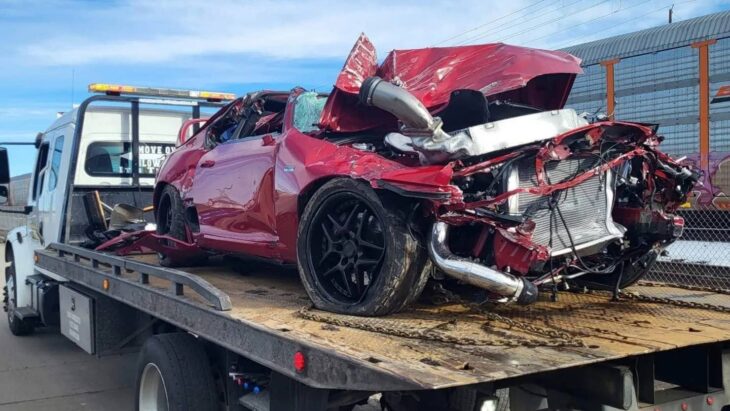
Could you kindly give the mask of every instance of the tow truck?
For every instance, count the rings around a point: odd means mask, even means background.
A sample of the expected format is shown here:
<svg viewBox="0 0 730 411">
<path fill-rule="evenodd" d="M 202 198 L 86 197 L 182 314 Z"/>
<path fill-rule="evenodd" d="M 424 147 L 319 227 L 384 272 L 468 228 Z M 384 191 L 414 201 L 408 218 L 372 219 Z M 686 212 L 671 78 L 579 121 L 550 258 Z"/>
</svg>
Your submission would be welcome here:
<svg viewBox="0 0 730 411">
<path fill-rule="evenodd" d="M 313 310 L 294 270 L 262 261 L 243 261 L 229 258 L 211 259 L 203 265 L 179 269 L 159 267 L 157 255 L 117 256 L 83 247 L 90 227 L 108 224 L 111 204 L 126 203 L 142 208 L 151 203 L 155 167 L 163 154 L 185 138 L 186 130 L 201 125 L 201 110 L 216 108 L 231 97 L 227 94 L 95 84 L 89 90 L 97 93 L 63 116 L 37 138 L 38 155 L 31 179 L 25 224 L 5 234 L 5 308 L 13 335 L 30 335 L 36 327 L 55 327 L 89 354 L 101 356 L 130 351 L 139 351 L 135 405 L 137 410 L 351 410 L 376 405 L 388 410 L 531 410 L 554 409 L 649 410 L 730 410 L 730 299 L 726 290 L 708 290 L 679 284 L 641 283 L 619 293 L 555 289 L 531 307 L 477 305 L 444 290 L 434 290 L 410 310 L 386 317 L 362 318 Z M 0 194 L 8 197 L 8 155 L 0 149 Z"/>
</svg>

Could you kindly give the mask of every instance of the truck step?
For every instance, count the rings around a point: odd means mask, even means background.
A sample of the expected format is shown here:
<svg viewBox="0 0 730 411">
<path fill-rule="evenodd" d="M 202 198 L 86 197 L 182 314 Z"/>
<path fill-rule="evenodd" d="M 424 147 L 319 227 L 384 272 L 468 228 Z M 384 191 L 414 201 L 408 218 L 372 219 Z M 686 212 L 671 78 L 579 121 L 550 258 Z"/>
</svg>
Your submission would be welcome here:
<svg viewBox="0 0 730 411">
<path fill-rule="evenodd" d="M 239 404 L 243 405 L 253 411 L 268 411 L 270 408 L 270 396 L 268 390 L 265 390 L 259 393 L 250 393 L 243 396 L 239 398 Z"/>
<path fill-rule="evenodd" d="M 19 307 L 14 310 L 14 313 L 17 318 L 21 320 L 32 319 L 39 319 L 40 315 L 36 310 L 31 307 Z"/>
</svg>

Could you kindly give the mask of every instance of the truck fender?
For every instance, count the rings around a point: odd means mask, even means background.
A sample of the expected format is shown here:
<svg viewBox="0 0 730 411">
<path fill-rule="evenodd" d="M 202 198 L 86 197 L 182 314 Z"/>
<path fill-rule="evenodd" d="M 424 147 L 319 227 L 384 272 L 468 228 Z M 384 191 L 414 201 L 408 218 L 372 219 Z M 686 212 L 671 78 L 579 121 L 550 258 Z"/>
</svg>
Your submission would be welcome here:
<svg viewBox="0 0 730 411">
<path fill-rule="evenodd" d="M 3 247 L 3 256 L 2 260 L 3 266 L 3 276 L 4 278 L 6 265 L 5 258 L 6 250 L 12 247 L 15 263 L 16 273 L 17 307 L 27 306 L 31 304 L 31 291 L 30 286 L 26 285 L 26 278 L 34 274 L 34 251 L 44 248 L 37 237 L 32 235 L 29 227 L 25 226 L 21 226 L 10 230 L 7 235 L 5 247 Z"/>
</svg>

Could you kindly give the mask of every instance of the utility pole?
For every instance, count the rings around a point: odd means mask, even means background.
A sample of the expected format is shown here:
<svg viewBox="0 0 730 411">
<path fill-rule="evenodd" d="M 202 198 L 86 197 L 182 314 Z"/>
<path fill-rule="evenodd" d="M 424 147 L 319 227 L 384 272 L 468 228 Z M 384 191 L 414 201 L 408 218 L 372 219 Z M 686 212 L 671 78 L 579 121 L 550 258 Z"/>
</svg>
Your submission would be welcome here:
<svg viewBox="0 0 730 411">
<path fill-rule="evenodd" d="M 668 23 L 671 24 L 673 19 L 673 10 L 674 4 L 672 4 L 672 5 L 668 11 Z"/>
</svg>

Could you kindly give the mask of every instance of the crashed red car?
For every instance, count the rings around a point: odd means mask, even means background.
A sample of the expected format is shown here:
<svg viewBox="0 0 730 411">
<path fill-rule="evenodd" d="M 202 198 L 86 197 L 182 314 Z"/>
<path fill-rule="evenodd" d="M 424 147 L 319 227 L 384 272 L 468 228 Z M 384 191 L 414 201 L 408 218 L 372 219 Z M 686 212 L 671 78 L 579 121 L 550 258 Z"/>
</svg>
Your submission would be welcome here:
<svg viewBox="0 0 730 411">
<path fill-rule="evenodd" d="M 379 66 L 373 45 L 361 35 L 329 95 L 295 89 L 290 92 L 261 91 L 236 100 L 215 114 L 203 128 L 168 157 L 158 175 L 154 196 L 158 235 L 176 239 L 162 251 L 163 264 L 184 264 L 196 251 L 259 257 L 284 263 L 297 263 L 302 282 L 317 308 L 357 315 L 381 315 L 399 310 L 420 295 L 427 281 L 474 286 L 491 299 L 527 304 L 536 300 L 539 287 L 574 281 L 603 286 L 628 286 L 646 273 L 660 251 L 680 235 L 684 221 L 673 214 L 700 175 L 660 152 L 656 125 L 611 121 L 589 121 L 564 106 L 576 75 L 581 73 L 578 59 L 566 53 L 495 44 L 391 51 Z"/>
</svg>

